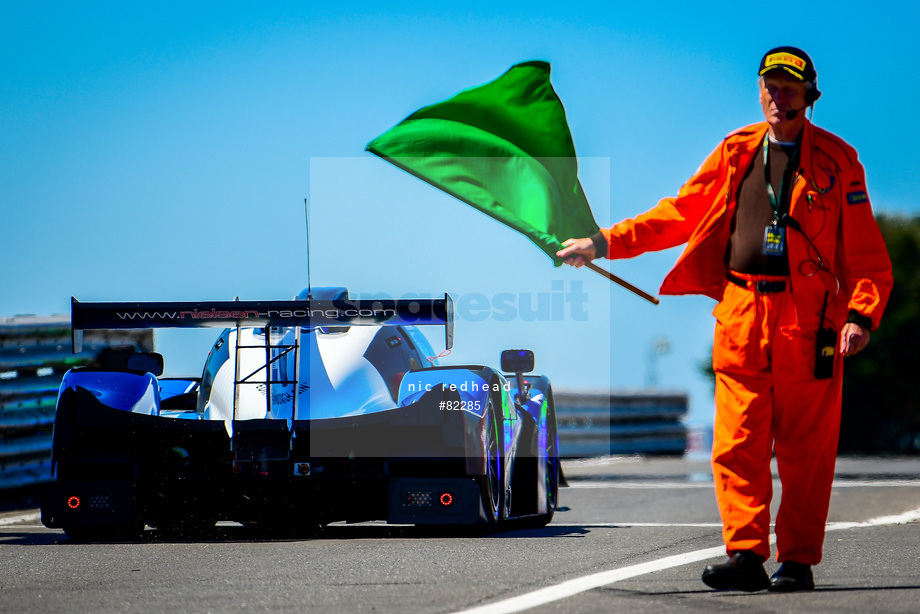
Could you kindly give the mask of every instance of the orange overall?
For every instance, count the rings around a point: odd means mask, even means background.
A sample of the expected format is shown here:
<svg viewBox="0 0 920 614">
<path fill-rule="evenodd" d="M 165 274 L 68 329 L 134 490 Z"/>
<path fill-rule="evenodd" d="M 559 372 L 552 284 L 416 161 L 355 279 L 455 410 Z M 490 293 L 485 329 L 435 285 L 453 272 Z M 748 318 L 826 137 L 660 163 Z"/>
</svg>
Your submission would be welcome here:
<svg viewBox="0 0 920 614">
<path fill-rule="evenodd" d="M 716 411 L 712 459 L 717 498 L 723 522 L 723 535 L 728 553 L 747 549 L 769 559 L 770 503 L 772 497 L 771 456 L 775 453 L 783 491 L 776 523 L 777 559 L 816 565 L 821 559 L 839 432 L 843 359 L 835 350 L 833 378 L 814 378 L 816 336 L 827 296 L 825 325 L 839 333 L 849 315 L 873 328 L 877 327 L 893 284 L 890 261 L 868 199 L 863 169 L 853 148 L 839 138 L 806 122 L 801 142 L 800 167 L 794 176 L 789 213 L 794 222 L 786 234 L 790 275 L 781 279 L 735 274 L 735 282 L 728 282 L 725 259 L 740 180 L 761 151 L 768 124 L 754 124 L 728 135 L 674 198 L 663 199 L 650 211 L 602 230 L 608 244 L 607 258 L 625 258 L 686 243 L 686 249 L 661 286 L 661 294 L 705 294 L 719 301 L 713 312 L 716 319 L 713 360 L 716 377 Z M 757 281 L 785 282 L 779 291 L 759 292 Z"/>
</svg>

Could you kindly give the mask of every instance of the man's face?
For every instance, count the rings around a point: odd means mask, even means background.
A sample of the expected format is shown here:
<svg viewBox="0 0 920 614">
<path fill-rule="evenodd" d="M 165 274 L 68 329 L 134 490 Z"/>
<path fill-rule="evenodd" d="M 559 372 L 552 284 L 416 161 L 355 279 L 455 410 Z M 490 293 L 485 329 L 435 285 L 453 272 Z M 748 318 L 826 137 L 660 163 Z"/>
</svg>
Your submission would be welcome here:
<svg viewBox="0 0 920 614">
<path fill-rule="evenodd" d="M 774 70 L 763 76 L 760 88 L 760 100 L 765 118 L 771 125 L 776 126 L 784 124 L 789 125 L 804 121 L 804 113 L 801 112 L 807 104 L 805 94 L 809 85 L 804 82 L 800 81 L 780 70 Z M 794 109 L 801 110 L 793 120 L 786 119 L 786 113 Z"/>
</svg>

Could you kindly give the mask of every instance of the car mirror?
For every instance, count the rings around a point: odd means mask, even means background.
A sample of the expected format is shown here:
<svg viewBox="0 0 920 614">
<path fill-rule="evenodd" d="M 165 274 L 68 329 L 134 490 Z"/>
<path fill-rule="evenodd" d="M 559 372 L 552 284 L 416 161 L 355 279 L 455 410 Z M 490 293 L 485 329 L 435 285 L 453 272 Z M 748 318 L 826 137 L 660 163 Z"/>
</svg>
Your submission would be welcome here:
<svg viewBox="0 0 920 614">
<path fill-rule="evenodd" d="M 535 359 L 533 351 L 524 349 L 518 350 L 504 350 L 501 354 L 501 369 L 507 373 L 527 373 L 534 370 Z"/>
<path fill-rule="evenodd" d="M 158 377 L 162 375 L 164 370 L 164 360 L 161 354 L 153 352 L 148 352 L 144 353 L 135 353 L 128 356 L 126 366 L 127 370 L 150 373 Z"/>
</svg>

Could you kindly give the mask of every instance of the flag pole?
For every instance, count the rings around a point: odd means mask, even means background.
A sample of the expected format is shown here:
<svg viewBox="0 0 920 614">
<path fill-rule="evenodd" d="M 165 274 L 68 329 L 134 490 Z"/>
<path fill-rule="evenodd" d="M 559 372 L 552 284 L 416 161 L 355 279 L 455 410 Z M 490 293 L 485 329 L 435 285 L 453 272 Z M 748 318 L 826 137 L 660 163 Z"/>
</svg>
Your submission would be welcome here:
<svg viewBox="0 0 920 614">
<path fill-rule="evenodd" d="M 608 271 L 592 262 L 586 262 L 586 266 L 592 270 L 606 277 L 615 283 L 630 291 L 655 305 L 658 305 L 660 301 L 655 297 L 645 292 L 622 279 L 614 275 Z"/>
</svg>

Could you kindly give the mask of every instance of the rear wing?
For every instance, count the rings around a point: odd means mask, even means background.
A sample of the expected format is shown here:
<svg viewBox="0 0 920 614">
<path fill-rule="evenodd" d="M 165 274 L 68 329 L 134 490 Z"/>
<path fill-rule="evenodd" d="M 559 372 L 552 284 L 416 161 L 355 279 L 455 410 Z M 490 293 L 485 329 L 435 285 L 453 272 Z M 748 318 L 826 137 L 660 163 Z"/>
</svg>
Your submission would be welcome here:
<svg viewBox="0 0 920 614">
<path fill-rule="evenodd" d="M 98 329 L 213 328 L 280 326 L 329 327 L 372 325 L 396 326 L 401 325 L 445 325 L 445 348 L 450 349 L 453 343 L 453 300 L 447 293 L 440 299 L 304 300 L 270 301 L 159 302 L 111 302 L 99 303 L 81 302 L 72 297 L 71 320 L 73 350 L 75 354 L 82 350 L 83 331 Z"/>
</svg>

